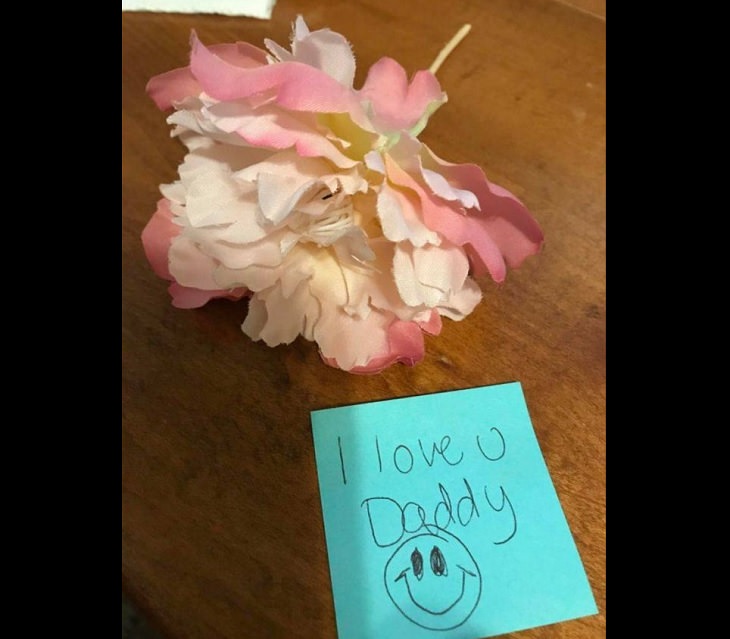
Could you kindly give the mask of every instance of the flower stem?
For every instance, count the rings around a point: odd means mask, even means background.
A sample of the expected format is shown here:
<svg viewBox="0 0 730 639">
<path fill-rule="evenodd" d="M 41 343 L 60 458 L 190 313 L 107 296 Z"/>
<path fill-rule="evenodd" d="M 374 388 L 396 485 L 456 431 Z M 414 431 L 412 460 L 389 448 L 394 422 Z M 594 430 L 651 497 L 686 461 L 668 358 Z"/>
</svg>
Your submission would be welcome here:
<svg viewBox="0 0 730 639">
<path fill-rule="evenodd" d="M 459 30 L 441 50 L 429 68 L 429 71 L 435 75 L 443 63 L 460 42 L 464 39 L 471 29 L 471 24 L 464 24 Z"/>
</svg>

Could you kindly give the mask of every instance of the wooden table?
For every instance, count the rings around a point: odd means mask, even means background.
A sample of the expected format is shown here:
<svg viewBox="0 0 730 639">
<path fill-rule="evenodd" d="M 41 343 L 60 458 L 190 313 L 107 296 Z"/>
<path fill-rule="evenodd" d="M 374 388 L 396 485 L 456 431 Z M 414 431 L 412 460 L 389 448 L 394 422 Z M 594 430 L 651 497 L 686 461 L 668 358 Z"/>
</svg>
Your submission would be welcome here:
<svg viewBox="0 0 730 639">
<path fill-rule="evenodd" d="M 577 7 L 551 0 L 356 1 L 339 3 L 279 0 L 272 21 L 212 16 L 123 13 L 123 258 L 122 587 L 170 638 L 334 638 L 336 633 L 309 415 L 316 408 L 518 380 L 523 384 L 534 426 L 600 609 L 599 615 L 510 635 L 516 638 L 598 638 L 605 632 L 605 2 L 576 0 Z M 443 158 L 481 163 L 490 178 L 520 195 L 539 220 L 547 237 L 544 251 L 510 274 L 502 286 L 480 279 L 486 298 L 464 322 L 445 321 L 441 336 L 427 339 L 427 358 L 413 369 L 398 365 L 376 376 L 354 376 L 324 366 L 311 342 L 273 349 L 251 341 L 240 332 L 245 306 L 221 300 L 195 312 L 172 308 L 164 284 L 148 267 L 139 238 L 158 198 L 158 184 L 173 181 L 184 151 L 143 89 L 148 77 L 186 63 L 191 27 L 205 43 L 245 40 L 261 45 L 265 36 L 286 44 L 295 14 L 302 13 L 312 28 L 327 26 L 346 35 L 353 44 L 358 62 L 357 87 L 371 64 L 384 54 L 398 59 L 409 72 L 428 67 L 442 45 L 467 21 L 474 29 L 438 72 L 450 100 L 431 120 L 422 138 Z"/>
</svg>

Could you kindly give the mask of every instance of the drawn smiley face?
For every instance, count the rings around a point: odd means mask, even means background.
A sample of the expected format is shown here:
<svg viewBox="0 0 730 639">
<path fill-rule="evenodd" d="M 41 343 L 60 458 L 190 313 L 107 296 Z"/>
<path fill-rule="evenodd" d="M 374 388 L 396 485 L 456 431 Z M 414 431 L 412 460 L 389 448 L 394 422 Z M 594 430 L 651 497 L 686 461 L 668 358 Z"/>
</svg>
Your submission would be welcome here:
<svg viewBox="0 0 730 639">
<path fill-rule="evenodd" d="M 388 561 L 385 568 L 385 583 L 386 591 L 396 607 L 410 621 L 423 628 L 434 630 L 449 630 L 461 626 L 474 611 L 481 597 L 482 583 L 481 573 L 472 555 L 466 547 L 456 536 L 440 529 L 433 533 L 423 533 L 410 538 L 400 545 Z"/>
</svg>

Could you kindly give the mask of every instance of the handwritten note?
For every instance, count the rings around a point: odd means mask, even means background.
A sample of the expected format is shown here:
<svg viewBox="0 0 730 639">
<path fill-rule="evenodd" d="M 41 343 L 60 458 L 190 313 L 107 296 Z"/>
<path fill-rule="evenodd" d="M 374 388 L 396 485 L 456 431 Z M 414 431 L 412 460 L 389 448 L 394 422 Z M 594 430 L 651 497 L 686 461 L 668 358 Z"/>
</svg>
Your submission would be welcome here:
<svg viewBox="0 0 730 639">
<path fill-rule="evenodd" d="M 339 639 L 477 639 L 597 613 L 597 609 L 584 570 L 534 433 L 519 382 L 324 410 L 312 412 L 312 425 Z"/>
</svg>

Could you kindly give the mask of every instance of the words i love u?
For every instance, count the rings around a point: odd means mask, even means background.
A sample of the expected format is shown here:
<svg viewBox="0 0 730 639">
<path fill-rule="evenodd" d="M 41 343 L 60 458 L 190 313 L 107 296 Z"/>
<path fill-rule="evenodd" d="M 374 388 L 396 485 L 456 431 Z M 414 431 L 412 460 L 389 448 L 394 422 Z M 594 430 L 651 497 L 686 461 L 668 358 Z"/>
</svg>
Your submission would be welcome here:
<svg viewBox="0 0 730 639">
<path fill-rule="evenodd" d="M 457 484 L 435 480 L 432 498 L 428 498 L 428 503 L 411 500 L 397 500 L 389 496 L 372 496 L 363 500 L 361 506 L 366 514 L 373 542 L 380 547 L 387 547 L 399 542 L 403 537 L 421 532 L 430 532 L 434 529 L 446 530 L 458 526 L 464 527 L 484 517 L 499 519 L 494 528 L 493 543 L 499 545 L 509 542 L 517 533 L 517 513 L 503 485 L 490 485 L 462 477 Z M 438 441 L 419 439 L 410 444 L 400 443 L 384 446 L 376 435 L 373 442 L 373 463 L 377 465 L 378 473 L 390 473 L 395 477 L 417 475 L 422 479 L 424 471 L 436 471 L 458 466 L 465 461 L 465 451 L 454 446 L 451 436 L 445 435 Z M 507 454 L 507 443 L 500 429 L 492 426 L 483 439 L 478 435 L 474 438 L 474 447 L 480 457 L 488 463 L 500 462 Z M 347 484 L 347 468 L 348 450 L 338 436 L 339 458 L 343 484 Z"/>
</svg>

